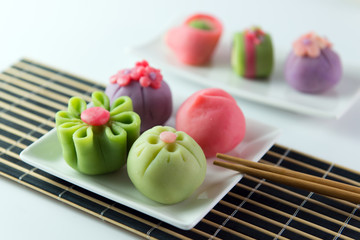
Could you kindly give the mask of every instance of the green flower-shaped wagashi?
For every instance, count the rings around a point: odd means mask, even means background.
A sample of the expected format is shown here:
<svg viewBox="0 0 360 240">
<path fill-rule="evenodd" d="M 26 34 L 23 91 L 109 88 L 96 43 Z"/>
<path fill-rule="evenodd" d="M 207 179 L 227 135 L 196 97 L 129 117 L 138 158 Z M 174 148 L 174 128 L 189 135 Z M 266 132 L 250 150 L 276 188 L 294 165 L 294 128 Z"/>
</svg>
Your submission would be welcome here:
<svg viewBox="0 0 360 240">
<path fill-rule="evenodd" d="M 131 98 L 125 96 L 118 98 L 110 107 L 110 102 L 107 96 L 102 92 L 98 91 L 92 93 L 92 99 L 93 107 L 87 108 L 86 102 L 82 99 L 78 97 L 73 97 L 68 101 L 68 111 L 60 111 L 56 113 L 56 126 L 57 132 L 62 148 L 63 156 L 66 162 L 74 169 L 82 173 L 92 175 L 102 174 L 112 172 L 119 169 L 125 164 L 128 150 L 140 134 L 140 117 L 133 110 Z"/>
</svg>

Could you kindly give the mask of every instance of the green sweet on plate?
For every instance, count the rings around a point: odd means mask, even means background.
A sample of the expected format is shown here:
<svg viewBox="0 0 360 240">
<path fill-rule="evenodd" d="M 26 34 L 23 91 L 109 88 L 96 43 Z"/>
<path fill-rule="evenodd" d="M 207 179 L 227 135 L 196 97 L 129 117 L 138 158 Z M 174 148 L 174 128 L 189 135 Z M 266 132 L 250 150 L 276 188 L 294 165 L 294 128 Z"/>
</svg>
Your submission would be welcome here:
<svg viewBox="0 0 360 240">
<path fill-rule="evenodd" d="M 156 126 L 143 133 L 135 142 L 131 148 L 128 156 L 127 167 L 128 174 L 132 182 L 141 193 L 154 201 L 165 204 L 173 204 L 182 201 L 188 197 L 201 185 L 204 180 L 206 172 L 206 158 L 200 146 L 187 134 L 170 127 Z"/>
<path fill-rule="evenodd" d="M 85 100 L 78 97 L 73 97 L 69 100 L 67 111 L 61 111 L 57 112 L 55 117 L 57 134 L 62 148 L 63 157 L 69 166 L 82 173 L 90 175 L 95 175 L 107 173 L 115 171 L 122 167 L 126 162 L 127 154 L 131 146 L 140 134 L 140 118 L 133 110 L 131 98 L 125 96 L 117 99 L 111 106 L 108 98 L 103 92 L 97 91 L 92 93 L 92 102 L 94 107 L 88 108 Z"/>
<path fill-rule="evenodd" d="M 258 27 L 253 27 L 242 32 L 238 32 L 234 34 L 231 58 L 231 64 L 234 71 L 237 75 L 247 78 L 253 79 L 257 79 L 268 78 L 271 74 L 273 69 L 274 61 L 274 53 L 273 46 L 271 38 L 269 34 L 264 32 Z"/>
</svg>

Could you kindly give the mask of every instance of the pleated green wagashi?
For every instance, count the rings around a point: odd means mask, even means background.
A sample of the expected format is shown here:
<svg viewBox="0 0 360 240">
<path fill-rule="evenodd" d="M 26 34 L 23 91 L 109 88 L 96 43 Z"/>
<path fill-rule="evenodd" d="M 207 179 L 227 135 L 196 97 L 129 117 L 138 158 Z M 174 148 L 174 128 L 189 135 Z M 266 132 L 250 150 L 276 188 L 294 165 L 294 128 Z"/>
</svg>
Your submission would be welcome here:
<svg viewBox="0 0 360 240">
<path fill-rule="evenodd" d="M 140 118 L 133 110 L 132 102 L 130 98 L 125 96 L 118 98 L 110 107 L 110 102 L 107 96 L 103 92 L 97 91 L 92 93 L 92 101 L 93 107 L 87 108 L 86 101 L 78 97 L 72 97 L 68 103 L 68 111 L 58 111 L 55 116 L 57 133 L 62 149 L 64 159 L 72 168 L 84 174 L 93 175 L 103 174 L 115 171 L 122 167 L 126 163 L 127 153 L 131 146 L 140 134 Z"/>
</svg>

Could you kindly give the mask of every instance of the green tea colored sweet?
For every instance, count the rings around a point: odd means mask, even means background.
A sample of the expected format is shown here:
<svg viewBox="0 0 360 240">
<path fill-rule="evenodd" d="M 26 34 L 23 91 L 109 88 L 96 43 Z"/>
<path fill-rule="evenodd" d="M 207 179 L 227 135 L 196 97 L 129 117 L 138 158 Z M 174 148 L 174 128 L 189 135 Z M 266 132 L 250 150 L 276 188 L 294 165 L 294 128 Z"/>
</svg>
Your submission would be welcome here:
<svg viewBox="0 0 360 240">
<path fill-rule="evenodd" d="M 273 46 L 271 38 L 269 34 L 264 32 L 258 27 L 254 27 L 241 32 L 235 33 L 233 40 L 233 45 L 231 57 L 231 62 L 234 72 L 238 75 L 247 78 L 253 79 L 257 79 L 268 78 L 271 74 L 273 69 L 274 55 Z"/>
<path fill-rule="evenodd" d="M 173 204 L 182 201 L 188 197 L 201 185 L 204 180 L 206 172 L 206 158 L 200 146 L 187 134 L 170 127 L 156 126 L 143 133 L 136 141 L 131 148 L 128 156 L 127 169 L 129 177 L 137 189 L 143 194 L 154 201 L 165 204 Z"/>
<path fill-rule="evenodd" d="M 126 163 L 127 153 L 131 146 L 140 135 L 140 118 L 133 110 L 131 98 L 124 96 L 115 100 L 111 106 L 108 97 L 102 92 L 98 91 L 92 93 L 92 102 L 94 107 L 88 109 L 85 100 L 78 97 L 72 97 L 68 103 L 68 111 L 58 111 L 55 116 L 57 133 L 62 149 L 64 159 L 72 168 L 84 174 L 93 175 L 103 174 L 115 171 L 122 167 Z M 87 112 L 93 112 L 93 115 L 83 114 Z"/>
</svg>

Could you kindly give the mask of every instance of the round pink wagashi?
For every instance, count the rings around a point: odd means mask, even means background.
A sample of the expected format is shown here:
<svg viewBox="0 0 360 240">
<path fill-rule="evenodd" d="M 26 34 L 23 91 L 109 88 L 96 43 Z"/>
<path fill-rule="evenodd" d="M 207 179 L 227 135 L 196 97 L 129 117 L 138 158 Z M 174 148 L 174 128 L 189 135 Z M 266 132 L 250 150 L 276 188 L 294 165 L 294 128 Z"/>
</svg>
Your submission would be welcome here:
<svg viewBox="0 0 360 240">
<path fill-rule="evenodd" d="M 176 129 L 179 131 L 183 131 L 190 135 L 202 148 L 206 157 L 214 157 L 218 153 L 225 153 L 231 150 L 239 144 L 245 136 L 246 128 L 245 118 L 243 113 L 232 96 L 223 90 L 215 88 L 209 88 L 197 92 L 190 96 L 180 107 L 176 116 Z"/>
<path fill-rule="evenodd" d="M 204 14 L 195 14 L 186 19 L 182 25 L 173 28 L 169 30 L 166 36 L 166 42 L 167 44 L 181 62 L 190 65 L 201 65 L 209 62 L 222 33 L 222 25 L 219 20 L 212 16 Z"/>
</svg>

